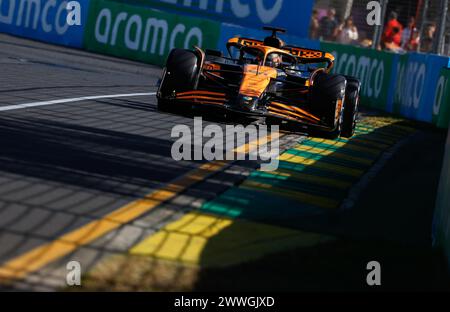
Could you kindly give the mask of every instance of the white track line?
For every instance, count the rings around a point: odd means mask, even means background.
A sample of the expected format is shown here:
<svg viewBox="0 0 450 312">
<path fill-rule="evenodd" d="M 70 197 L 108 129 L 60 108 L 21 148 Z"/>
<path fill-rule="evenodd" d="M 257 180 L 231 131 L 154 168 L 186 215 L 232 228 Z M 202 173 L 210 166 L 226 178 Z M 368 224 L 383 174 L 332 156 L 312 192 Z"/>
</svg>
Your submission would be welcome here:
<svg viewBox="0 0 450 312">
<path fill-rule="evenodd" d="M 107 95 L 93 96 L 89 96 L 74 98 L 62 99 L 47 101 L 36 102 L 4 106 L 0 107 L 0 111 L 7 111 L 20 109 L 34 107 L 50 105 L 66 103 L 76 102 L 88 100 L 105 99 L 116 98 L 127 97 L 150 96 L 156 95 L 156 92 L 152 92 L 148 93 L 141 93 L 119 94 Z"/>
</svg>

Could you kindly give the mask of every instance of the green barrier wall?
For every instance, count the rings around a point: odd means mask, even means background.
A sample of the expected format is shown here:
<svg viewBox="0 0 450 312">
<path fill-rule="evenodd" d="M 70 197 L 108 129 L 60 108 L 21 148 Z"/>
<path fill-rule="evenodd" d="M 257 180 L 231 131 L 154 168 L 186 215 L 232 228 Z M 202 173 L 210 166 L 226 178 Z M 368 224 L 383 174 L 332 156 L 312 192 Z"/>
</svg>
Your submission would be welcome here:
<svg viewBox="0 0 450 312">
<path fill-rule="evenodd" d="M 445 68 L 441 70 L 439 79 L 436 87 L 435 94 L 435 98 L 433 106 L 433 123 L 440 128 L 446 128 L 450 123 L 450 69 L 445 69 Z"/>
<path fill-rule="evenodd" d="M 336 73 L 349 75 L 357 77 L 362 81 L 361 100 L 364 105 L 370 107 L 385 110 L 388 101 L 390 88 L 392 84 L 393 77 L 392 73 L 394 62 L 396 55 L 390 53 L 361 48 L 330 43 L 321 43 L 322 50 L 330 52 L 336 57 L 336 62 L 332 72 Z"/>
<path fill-rule="evenodd" d="M 217 48 L 220 31 L 220 24 L 214 21 L 173 14 L 151 9 L 146 9 L 115 2 L 98 0 L 91 3 L 88 21 L 84 38 L 84 45 L 87 50 L 145 62 L 158 65 L 163 65 L 171 49 L 175 47 L 184 48 L 191 48 L 195 45 L 205 48 Z"/>
</svg>

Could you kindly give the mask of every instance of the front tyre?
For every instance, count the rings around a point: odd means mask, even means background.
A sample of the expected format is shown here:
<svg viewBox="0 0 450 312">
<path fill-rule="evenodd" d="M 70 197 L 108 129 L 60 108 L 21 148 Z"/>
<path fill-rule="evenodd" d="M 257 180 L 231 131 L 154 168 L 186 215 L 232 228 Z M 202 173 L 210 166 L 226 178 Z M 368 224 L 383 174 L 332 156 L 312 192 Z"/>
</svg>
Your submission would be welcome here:
<svg viewBox="0 0 450 312">
<path fill-rule="evenodd" d="M 337 139 L 341 136 L 343 136 L 342 132 L 343 126 L 344 115 L 344 111 L 341 107 L 338 114 L 339 114 L 337 122 L 334 130 L 330 132 L 326 132 L 324 135 L 324 138 L 332 140 L 336 140 Z"/>
<path fill-rule="evenodd" d="M 329 132 L 325 132 L 324 137 L 331 139 L 337 139 L 341 134 L 343 123 L 343 105 L 345 105 L 345 93 L 347 82 L 345 77 L 340 75 L 332 75 L 323 73 L 317 75 L 313 82 L 311 103 L 312 101 L 314 112 L 317 116 L 322 116 L 321 123 L 332 130 Z"/>
<path fill-rule="evenodd" d="M 346 138 L 350 138 L 354 135 L 356 127 L 357 122 L 360 91 L 361 84 L 359 80 L 355 79 L 356 78 L 347 77 L 347 85 L 345 97 L 345 101 L 343 121 L 341 136 Z"/>
<path fill-rule="evenodd" d="M 163 72 L 163 77 L 157 94 L 158 102 L 158 108 L 162 111 L 172 111 L 174 102 L 170 98 L 181 92 L 196 90 L 197 89 L 199 74 L 199 60 L 197 56 L 193 51 L 181 49 L 173 49 L 170 53 L 167 60 L 165 68 Z M 184 103 L 180 103 L 180 105 L 187 105 Z"/>
</svg>

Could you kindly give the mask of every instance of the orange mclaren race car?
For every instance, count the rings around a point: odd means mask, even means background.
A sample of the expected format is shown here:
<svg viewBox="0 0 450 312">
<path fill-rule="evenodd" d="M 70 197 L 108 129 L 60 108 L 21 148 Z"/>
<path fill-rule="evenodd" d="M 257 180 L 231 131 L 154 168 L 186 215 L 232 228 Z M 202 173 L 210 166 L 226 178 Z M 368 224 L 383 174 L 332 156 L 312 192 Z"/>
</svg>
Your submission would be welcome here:
<svg viewBox="0 0 450 312">
<path fill-rule="evenodd" d="M 230 112 L 265 117 L 267 124 L 280 123 L 284 120 L 299 125 L 303 128 L 314 128 L 324 131 L 331 137 L 335 138 L 339 136 L 350 137 L 354 134 L 357 119 L 360 85 L 360 81 L 352 77 L 330 74 L 335 59 L 332 54 L 320 51 L 285 45 L 283 41 L 277 37 L 277 33 L 286 31 L 276 28 L 264 27 L 273 33 L 263 41 L 243 38 L 233 38 L 228 41 L 227 46 L 230 57 L 224 57 L 220 51 L 208 50 L 204 51 L 197 47 L 193 50 L 175 49 L 169 54 L 157 94 L 159 110 L 174 111 L 182 105 L 189 107 L 196 105 L 220 107 Z"/>
</svg>

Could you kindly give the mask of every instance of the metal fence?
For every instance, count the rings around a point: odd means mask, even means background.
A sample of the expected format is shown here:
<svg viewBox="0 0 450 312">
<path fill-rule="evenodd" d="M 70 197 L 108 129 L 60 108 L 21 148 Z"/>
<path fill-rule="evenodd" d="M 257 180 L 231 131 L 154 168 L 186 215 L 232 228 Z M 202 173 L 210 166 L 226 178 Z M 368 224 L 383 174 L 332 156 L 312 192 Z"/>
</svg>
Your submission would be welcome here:
<svg viewBox="0 0 450 312">
<path fill-rule="evenodd" d="M 366 0 L 315 0 L 314 11 L 311 21 L 309 34 L 310 38 L 368 47 L 399 52 L 414 51 L 450 55 L 450 18 L 448 12 L 450 5 L 450 0 L 382 0 L 376 1 L 379 5 L 379 25 L 369 25 L 367 18 L 369 13 L 375 11 L 367 7 L 370 1 Z"/>
</svg>

